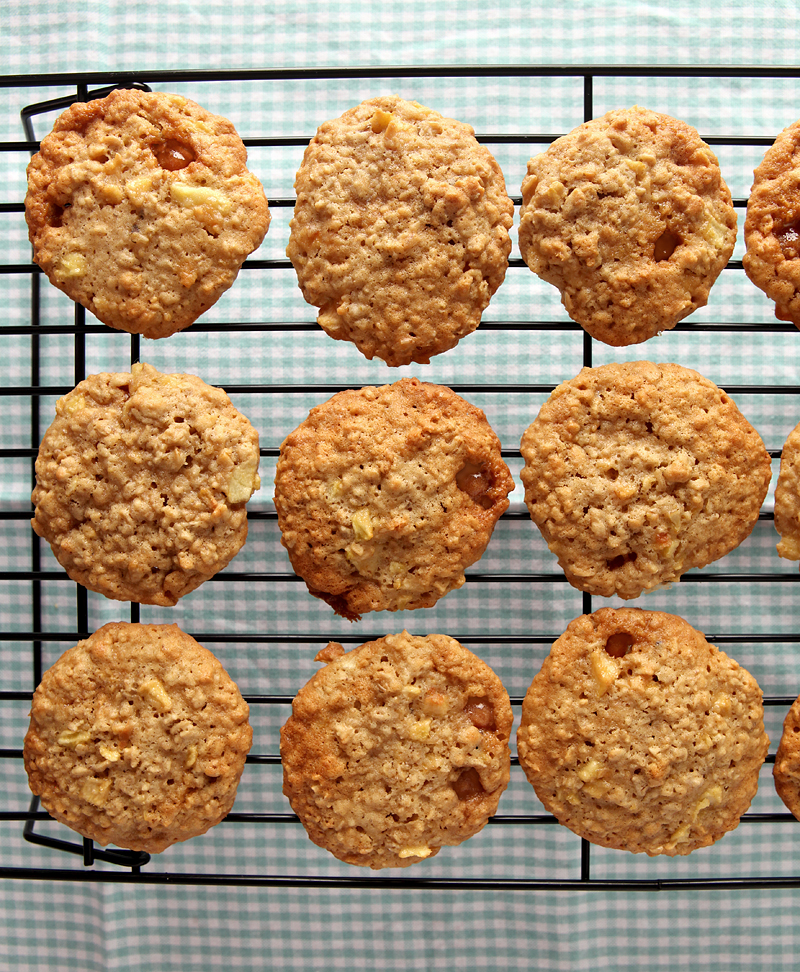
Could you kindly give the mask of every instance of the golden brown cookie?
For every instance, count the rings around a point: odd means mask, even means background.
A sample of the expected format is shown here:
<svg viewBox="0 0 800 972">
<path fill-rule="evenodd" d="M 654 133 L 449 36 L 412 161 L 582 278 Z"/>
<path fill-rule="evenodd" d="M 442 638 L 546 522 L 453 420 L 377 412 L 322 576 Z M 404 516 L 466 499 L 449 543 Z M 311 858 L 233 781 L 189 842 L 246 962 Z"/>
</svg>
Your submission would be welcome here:
<svg viewBox="0 0 800 972">
<path fill-rule="evenodd" d="M 573 832 L 598 845 L 652 855 L 683 855 L 714 842 L 736 826 L 757 791 L 759 771 L 769 750 L 763 722 L 762 693 L 752 676 L 679 617 L 659 612 L 606 608 L 574 620 L 556 642 L 525 696 L 517 739 L 520 763 L 545 808 Z"/>
<path fill-rule="evenodd" d="M 736 548 L 752 532 L 770 482 L 771 461 L 761 439 L 725 392 L 696 372 L 678 365 L 637 361 L 588 368 L 556 388 L 522 438 L 521 451 L 526 464 L 521 472 L 529 512 L 574 588 L 594 594 L 630 598 L 678 580 L 685 571 L 706 566 Z"/>
<path fill-rule="evenodd" d="M 74 104 L 61 115 L 28 166 L 27 221 L 35 260 L 53 284 L 111 327 L 152 338 L 166 337 L 189 326 L 232 285 L 245 258 L 262 243 L 271 218 L 261 183 L 246 169 L 246 148 L 229 121 L 178 95 L 119 89 L 102 99 Z"/>
<path fill-rule="evenodd" d="M 775 789 L 785 805 L 796 818 L 800 819 L 800 697 L 791 706 L 784 720 L 782 736 L 777 750 L 773 771 Z"/>
<path fill-rule="evenodd" d="M 175 625 L 110 623 L 67 651 L 46 673 L 33 696 L 30 727 L 24 741 L 24 761 L 32 792 L 40 797 L 42 805 L 55 819 L 104 846 L 109 843 L 133 850 L 157 853 L 174 843 L 205 833 L 230 812 L 252 739 L 246 703 L 216 657 Z"/>
<path fill-rule="evenodd" d="M 765 154 L 764 159 L 754 172 L 754 181 L 748 202 L 745 229 L 746 252 L 743 258 L 744 268 L 750 280 L 775 302 L 775 316 L 780 320 L 789 321 L 800 329 L 800 164 L 796 155 L 800 141 L 800 122 L 796 122 L 784 130 Z"/>
<path fill-rule="evenodd" d="M 393 96 L 372 99 L 323 124 L 307 148 L 295 182 L 297 198 L 287 253 L 296 270 L 305 301 L 319 308 L 318 322 L 331 337 L 352 341 L 367 358 L 380 357 L 390 366 L 429 361 L 431 356 L 444 352 L 477 328 L 483 311 L 504 278 L 511 246 L 509 235 L 513 212 L 500 168 L 488 150 L 476 141 L 472 127 L 417 104 Z"/>
<path fill-rule="evenodd" d="M 224 392 L 189 374 L 162 374 L 147 364 L 136 364 L 130 373 L 92 375 L 56 403 L 56 418 L 42 439 L 36 464 L 33 529 L 49 543 L 56 558 L 73 580 L 109 598 L 169 606 L 226 566 L 244 544 L 247 536 L 247 501 L 260 484 L 258 434 Z"/>
<path fill-rule="evenodd" d="M 781 538 L 777 546 L 777 553 L 783 558 L 796 561 L 800 560 L 800 424 L 789 433 L 782 450 L 778 478 L 776 483 L 774 505 L 774 525 Z"/>
<path fill-rule="evenodd" d="M 442 846 L 459 844 L 480 831 L 494 812 L 509 780 L 510 756 L 508 742 L 513 718 L 508 696 L 499 679 L 487 665 L 452 638 L 442 635 L 415 637 L 404 631 L 365 644 L 345 654 L 341 645 L 331 644 L 316 657 L 328 663 L 302 688 L 293 702 L 292 714 L 280 733 L 285 793 L 313 842 L 344 862 L 373 868 L 404 867 L 436 855 Z"/>
<path fill-rule="evenodd" d="M 427 608 L 465 582 L 464 569 L 482 556 L 498 519 L 506 509 L 513 481 L 501 454 L 500 443 L 482 412 L 448 388 L 410 378 L 391 385 L 343 391 L 311 410 L 307 419 L 283 441 L 276 471 L 274 499 L 283 541 L 295 572 L 305 580 L 310 592 L 332 606 L 336 613 L 354 621 L 367 611 Z"/>
<path fill-rule="evenodd" d="M 693 127 L 672 117 L 636 107 L 612 112 L 584 124 L 554 142 L 547 151 L 531 159 L 522 187 L 519 245 L 524 260 L 537 275 L 560 290 L 566 312 L 593 337 L 612 346 L 636 345 L 673 326 L 706 302 L 710 289 L 732 254 L 736 237 L 736 214 L 715 155 Z"/>
</svg>

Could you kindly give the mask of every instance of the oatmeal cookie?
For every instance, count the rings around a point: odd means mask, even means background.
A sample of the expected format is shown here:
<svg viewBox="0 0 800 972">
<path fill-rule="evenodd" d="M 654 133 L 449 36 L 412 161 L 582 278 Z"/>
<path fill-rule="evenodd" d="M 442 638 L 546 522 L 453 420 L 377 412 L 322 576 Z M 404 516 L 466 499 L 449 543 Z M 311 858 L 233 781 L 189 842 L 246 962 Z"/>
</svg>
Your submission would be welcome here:
<svg viewBox="0 0 800 972">
<path fill-rule="evenodd" d="M 797 150 L 800 145 L 800 120 L 784 129 L 767 151 L 761 164 L 756 168 L 744 225 L 744 237 L 747 250 L 742 260 L 745 271 L 754 284 L 775 302 L 775 316 L 782 321 L 789 321 L 800 329 L 800 187 L 800 163 L 797 158 Z"/>
<path fill-rule="evenodd" d="M 244 544 L 247 534 L 246 502 L 260 485 L 258 433 L 222 391 L 189 374 L 162 374 L 147 364 L 136 364 L 131 373 L 101 374 L 88 377 L 56 404 L 56 418 L 42 439 L 36 464 L 34 532 L 48 541 L 56 558 L 73 580 L 112 599 L 170 606 L 226 566 Z"/>
<path fill-rule="evenodd" d="M 525 696 L 517 741 L 520 763 L 545 808 L 573 832 L 597 845 L 651 855 L 683 855 L 713 843 L 736 826 L 757 792 L 759 772 L 769 750 L 763 722 L 762 693 L 752 676 L 679 617 L 659 612 L 606 608 L 574 620 L 556 642 Z"/>
<path fill-rule="evenodd" d="M 33 697 L 30 727 L 24 740 L 24 762 L 32 792 L 40 797 L 42 805 L 55 819 L 104 846 L 110 843 L 132 850 L 158 853 L 174 843 L 205 833 L 230 812 L 252 739 L 246 703 L 216 657 L 175 625 L 110 623 L 67 651 L 45 674 Z"/>
<path fill-rule="evenodd" d="M 415 637 L 404 631 L 365 644 L 345 654 L 341 645 L 331 644 L 316 659 L 328 663 L 302 688 L 293 702 L 292 714 L 280 733 L 285 793 L 313 842 L 344 862 L 373 868 L 404 867 L 436 855 L 442 846 L 459 844 L 480 831 L 494 812 L 509 780 L 510 756 L 508 742 L 513 718 L 508 696 L 497 676 L 487 665 L 452 638 L 442 635 Z"/>
<path fill-rule="evenodd" d="M 501 456 L 500 443 L 482 412 L 446 387 L 406 378 L 391 385 L 343 391 L 311 410 L 307 419 L 282 442 L 275 478 L 275 502 L 282 539 L 296 573 L 304 579 L 311 594 L 326 601 L 339 614 L 354 621 L 367 611 L 426 608 L 465 582 L 464 569 L 482 556 L 497 521 L 508 506 L 513 480 Z"/>
<path fill-rule="evenodd" d="M 530 514 L 573 587 L 593 594 L 630 599 L 678 580 L 685 571 L 706 566 L 736 548 L 753 530 L 770 482 L 771 462 L 762 440 L 725 392 L 696 372 L 678 365 L 637 361 L 588 368 L 556 388 L 522 438 L 521 450 L 525 463 L 521 475 Z"/>
<path fill-rule="evenodd" d="M 318 323 L 333 338 L 352 341 L 367 358 L 379 357 L 391 366 L 428 362 L 431 356 L 446 351 L 478 327 L 483 310 L 504 279 L 508 261 L 513 210 L 499 166 L 489 151 L 478 143 L 470 126 L 445 117 L 423 106 L 392 96 L 372 99 L 323 124 L 307 148 L 295 182 L 297 197 L 287 254 L 296 270 L 305 301 L 319 308 Z"/>
<path fill-rule="evenodd" d="M 800 820 L 800 697 L 791 706 L 784 720 L 783 731 L 776 755 L 773 770 L 774 785 L 779 796 L 788 809 L 796 818 Z"/>
<path fill-rule="evenodd" d="M 246 149 L 231 122 L 178 95 L 118 89 L 102 99 L 73 104 L 58 119 L 29 164 L 25 211 L 35 260 L 53 284 L 113 328 L 154 338 L 166 337 L 191 325 L 232 285 L 245 258 L 261 244 L 271 219 L 261 182 L 246 169 Z"/>
<path fill-rule="evenodd" d="M 774 512 L 774 525 L 781 538 L 777 546 L 777 553 L 783 558 L 796 561 L 800 560 L 800 424 L 791 431 L 784 444 L 781 456 L 779 473 L 775 489 Z"/>
<path fill-rule="evenodd" d="M 535 273 L 560 291 L 566 312 L 593 337 L 611 346 L 625 346 L 642 342 L 673 326 L 706 302 L 710 289 L 732 254 L 736 238 L 737 216 L 714 154 L 692 126 L 663 114 L 637 107 L 610 112 L 579 127 L 530 160 L 522 188 L 519 246 L 524 260 Z"/>
<path fill-rule="evenodd" d="M 775 316 L 800 328 L 800 165 L 797 154 L 800 143 L 800 120 L 786 128 L 767 151 L 761 164 L 756 168 L 745 221 L 745 236 L 746 252 L 743 258 L 743 265 L 749 279 L 775 302 Z"/>
</svg>

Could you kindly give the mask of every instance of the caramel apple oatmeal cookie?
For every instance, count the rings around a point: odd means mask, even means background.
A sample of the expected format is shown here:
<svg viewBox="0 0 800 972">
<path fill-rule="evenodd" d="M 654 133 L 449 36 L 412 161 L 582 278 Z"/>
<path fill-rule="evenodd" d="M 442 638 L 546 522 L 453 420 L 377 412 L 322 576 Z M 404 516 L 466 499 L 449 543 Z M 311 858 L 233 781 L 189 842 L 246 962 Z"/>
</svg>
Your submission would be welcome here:
<svg viewBox="0 0 800 972">
<path fill-rule="evenodd" d="M 566 312 L 592 336 L 611 346 L 625 346 L 642 342 L 669 328 L 706 303 L 710 289 L 733 252 L 737 221 L 729 190 L 722 178 L 716 157 L 692 126 L 665 115 L 636 107 L 610 112 L 579 127 L 530 160 L 522 188 L 519 246 L 524 260 L 537 275 L 560 290 Z"/>
<path fill-rule="evenodd" d="M 246 418 L 237 411 L 224 392 L 189 374 L 161 374 L 150 365 L 136 364 L 130 373 L 92 375 L 56 403 L 56 418 L 42 439 L 36 464 L 34 532 L 48 541 L 56 558 L 73 580 L 112 599 L 169 606 L 226 566 L 244 544 L 247 534 L 246 502 L 260 485 L 258 434 Z"/>
<path fill-rule="evenodd" d="M 770 744 L 764 731 L 762 693 L 752 676 L 679 617 L 659 612 L 607 608 L 574 620 L 555 644 L 525 696 L 517 741 L 520 763 L 545 808 L 574 833 L 601 846 L 653 855 L 683 855 L 713 843 L 736 826 L 756 793 L 760 771 Z"/>
<path fill-rule="evenodd" d="M 522 438 L 521 450 L 525 463 L 521 475 L 530 514 L 573 587 L 596 595 L 630 599 L 678 580 L 685 571 L 706 566 L 734 549 L 751 533 L 770 484 L 771 462 L 762 440 L 725 392 L 696 372 L 678 365 L 637 361 L 583 369 L 576 378 L 558 385 Z"/>
<path fill-rule="evenodd" d="M 292 714 L 280 733 L 285 793 L 313 842 L 346 863 L 374 868 L 405 867 L 437 854 L 442 846 L 457 845 L 481 830 L 495 810 L 509 780 L 510 755 L 508 743 L 513 718 L 507 693 L 492 669 L 452 638 L 442 635 L 415 637 L 404 632 L 364 644 L 346 654 L 341 645 L 331 644 L 316 657 L 327 664 L 302 688 L 293 702 Z"/>
<path fill-rule="evenodd" d="M 262 185 L 246 168 L 246 149 L 231 123 L 179 95 L 118 89 L 104 98 L 73 105 L 60 116 L 28 166 L 28 190 L 24 206 L 35 260 L 51 282 L 109 326 L 150 338 L 166 337 L 189 326 L 231 287 L 245 258 L 261 244 L 271 219 Z"/>
<path fill-rule="evenodd" d="M 501 456 L 500 442 L 481 411 L 444 386 L 423 383 L 413 377 L 390 385 L 343 391 L 311 410 L 307 419 L 282 442 L 275 478 L 275 502 L 282 539 L 296 573 L 304 579 L 311 594 L 326 601 L 336 613 L 355 621 L 367 611 L 427 608 L 465 582 L 464 569 L 482 556 L 497 521 L 508 506 L 513 480 Z"/>
<path fill-rule="evenodd" d="M 781 456 L 779 472 L 775 490 L 774 509 L 774 525 L 781 538 L 777 546 L 777 553 L 783 558 L 796 561 L 800 560 L 800 424 L 791 431 L 784 444 Z"/>
<path fill-rule="evenodd" d="M 352 341 L 367 358 L 379 357 L 391 366 L 428 362 L 431 356 L 446 351 L 478 327 L 482 313 L 505 276 L 511 245 L 509 234 L 513 212 L 501 170 L 489 151 L 477 142 L 472 128 L 413 102 L 395 96 L 372 99 L 323 124 L 307 148 L 295 182 L 297 198 L 287 253 L 296 270 L 305 301 L 319 308 L 318 324 L 333 338 Z"/>
<path fill-rule="evenodd" d="M 789 811 L 800 821 L 800 697 L 794 701 L 786 715 L 773 769 L 774 785 L 779 796 Z"/>
<path fill-rule="evenodd" d="M 765 154 L 764 159 L 754 172 L 754 181 L 748 202 L 745 229 L 746 252 L 743 258 L 743 266 L 750 280 L 775 302 L 775 317 L 800 327 L 800 188 L 800 163 L 796 155 L 800 142 L 800 122 L 796 122 L 784 130 Z"/>
<path fill-rule="evenodd" d="M 30 727 L 24 742 L 24 762 L 32 792 L 40 797 L 42 805 L 55 819 L 104 846 L 110 843 L 132 850 L 157 853 L 177 842 L 205 833 L 230 812 L 252 739 L 247 703 L 216 657 L 175 625 L 110 623 L 66 652 L 45 674 L 33 697 Z"/>
</svg>

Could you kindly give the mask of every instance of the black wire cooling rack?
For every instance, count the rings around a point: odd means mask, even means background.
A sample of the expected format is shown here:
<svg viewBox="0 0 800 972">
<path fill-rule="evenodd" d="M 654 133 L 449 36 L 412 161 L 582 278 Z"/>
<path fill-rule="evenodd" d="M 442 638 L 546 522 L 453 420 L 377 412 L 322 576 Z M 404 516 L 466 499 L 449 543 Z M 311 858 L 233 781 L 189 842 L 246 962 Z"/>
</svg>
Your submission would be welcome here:
<svg viewBox="0 0 800 972">
<path fill-rule="evenodd" d="M 800 81 L 800 68 L 589 66 L 509 66 L 329 68 L 232 71 L 161 71 L 0 77 L 0 87 L 19 95 L 18 111 L 24 139 L 0 143 L 2 153 L 34 153 L 38 146 L 37 136 L 50 126 L 38 117 L 64 108 L 75 101 L 101 97 L 114 88 L 238 82 L 262 93 L 270 83 L 285 81 L 364 81 L 394 79 L 469 79 L 488 85 L 505 78 L 562 79 L 574 84 L 584 121 L 596 115 L 595 86 L 600 78 L 647 78 L 684 86 L 718 80 L 744 91 L 750 82 Z M 593 845 L 580 841 L 579 877 L 542 880 L 522 878 L 438 878 L 383 876 L 272 875 L 263 873 L 191 873 L 148 869 L 149 854 L 102 849 L 64 829 L 63 839 L 43 834 L 41 825 L 50 819 L 34 798 L 26 809 L 0 807 L 0 821 L 18 822 L 26 842 L 54 853 L 54 866 L 4 866 L 0 848 L 0 877 L 25 880 L 129 882 L 155 884 L 434 889 L 533 890 L 549 889 L 634 890 L 799 887 L 800 875 L 609 879 L 592 877 Z M 30 402 L 30 446 L 0 449 L 0 460 L 25 460 L 33 467 L 42 431 L 41 400 L 70 390 L 41 383 L 41 339 L 52 332 L 72 334 L 75 383 L 85 377 L 87 343 L 107 328 L 87 321 L 84 309 L 76 305 L 72 325 L 43 323 L 40 313 L 42 288 L 47 286 L 33 262 L 0 264 L 0 274 L 30 277 L 30 319 L 23 323 L 3 322 L 2 333 L 27 338 L 30 348 L 30 382 L 24 386 L 0 387 L 0 400 L 22 397 Z M 43 671 L 43 647 L 52 641 L 72 643 L 89 634 L 87 591 L 77 587 L 77 622 L 75 631 L 47 631 L 43 622 L 42 597 L 48 585 L 64 583 L 64 573 L 43 567 L 42 546 L 31 530 L 29 568 L 1 571 L 0 578 L 27 592 L 28 631 L 0 631 L 0 641 L 29 644 L 30 690 L 0 690 L 0 706 L 29 701 Z M 689 320 L 679 324 L 675 331 L 713 331 L 729 335 L 794 333 L 794 326 L 780 323 Z M 781 572 L 686 574 L 682 584 L 793 583 L 800 579 L 795 573 Z M 469 581 L 488 584 L 551 585 L 566 583 L 557 571 L 501 574 L 477 570 L 469 575 Z M 581 331 L 563 316 L 558 319 L 484 320 L 482 331 Z M 314 321 L 211 324 L 201 319 L 193 331 L 315 331 Z M 754 632 L 705 634 L 716 645 L 798 643 L 800 634 Z M 283 396 L 312 391 L 325 398 L 346 385 L 324 384 L 306 386 L 266 384 L 225 389 L 256 394 Z M 545 145 L 564 131 L 523 131 L 482 135 L 478 138 L 499 145 Z M 750 812 L 744 816 L 741 827 L 778 824 L 787 846 L 796 833 L 794 817 L 784 811 Z M 229 639 L 238 643 L 281 644 L 326 642 L 324 630 L 317 638 L 264 632 L 238 633 Z M 713 146 L 766 148 L 778 133 L 710 135 L 700 134 Z M 305 147 L 313 131 L 286 136 L 257 135 L 243 138 L 248 148 Z M 301 826 L 291 813 L 234 813 L 227 820 L 280 828 Z M 297 581 L 293 574 L 236 572 L 235 564 L 220 577 L 264 585 Z M 731 396 L 797 394 L 798 385 L 726 385 Z M 491 825 L 547 826 L 557 822 L 547 813 L 495 815 Z M 560 632 L 533 632 L 527 635 L 491 636 L 491 642 L 548 646 Z M 507 394 L 547 394 L 556 382 L 497 385 Z M 249 259 L 245 271 L 267 273 L 290 266 L 286 259 Z M 797 688 L 787 685 L 784 694 L 767 694 L 764 705 L 784 709 L 794 701 Z M 290 695 L 244 695 L 251 706 L 288 705 Z M 27 521 L 30 511 L 13 507 L 0 509 L 0 520 Z M 28 101 L 26 94 L 44 88 L 64 89 L 58 98 Z M 0 749 L 2 764 L 22 760 L 22 739 L 17 747 Z M 248 758 L 248 764 L 279 764 L 277 753 L 253 753 Z M 582 364 L 592 365 L 593 341 L 582 334 Z M 487 635 L 452 633 L 467 646 L 487 642 Z M 19 214 L 25 209 L 21 200 L 0 204 L 0 214 Z M 452 384 L 458 393 L 493 390 L 493 385 Z M 293 207 L 293 197 L 269 198 L 272 209 Z M 529 521 L 525 511 L 513 509 L 504 516 L 505 521 Z M 130 336 L 130 362 L 139 360 L 139 338 Z M 275 520 L 274 511 L 251 512 L 251 519 Z M 336 640 L 357 644 L 368 639 L 356 633 Z M 741 260 L 733 259 L 725 272 L 741 273 Z M 81 859 L 82 867 L 63 866 L 70 854 Z M 746 197 L 733 197 L 742 221 Z M 592 611 L 592 597 L 582 595 L 582 611 Z M 130 605 L 130 620 L 139 621 L 139 605 Z M 277 448 L 263 448 L 261 456 L 275 458 Z M 519 457 L 519 450 L 504 449 L 505 456 Z M 772 512 L 764 510 L 760 520 L 772 520 Z M 226 639 L 215 633 L 208 638 L 216 643 Z M 779 458 L 780 449 L 769 450 L 773 459 Z M 524 266 L 516 256 L 510 266 Z M 113 867 L 98 870 L 98 861 Z"/>
</svg>

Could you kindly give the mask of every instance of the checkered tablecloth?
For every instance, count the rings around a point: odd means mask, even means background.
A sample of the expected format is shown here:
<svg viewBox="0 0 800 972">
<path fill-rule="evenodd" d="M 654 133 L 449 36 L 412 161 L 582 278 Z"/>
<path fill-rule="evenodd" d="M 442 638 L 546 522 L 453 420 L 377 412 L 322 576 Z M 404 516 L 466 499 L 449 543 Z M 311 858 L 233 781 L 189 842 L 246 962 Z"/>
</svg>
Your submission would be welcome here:
<svg viewBox="0 0 800 972">
<path fill-rule="evenodd" d="M 0 74 L 296 67 L 310 69 L 303 79 L 237 82 L 158 80 L 151 87 L 179 91 L 233 120 L 242 136 L 311 136 L 319 123 L 370 96 L 394 91 L 472 124 L 479 133 L 566 132 L 583 120 L 583 81 L 572 76 L 319 79 L 312 69 L 329 66 L 606 64 L 615 65 L 797 64 L 800 9 L 793 3 L 730 2 L 723 10 L 690 2 L 512 3 L 496 7 L 453 0 L 244 4 L 240 2 L 8 2 L 0 10 Z M 168 886 L 21 880 L 0 881 L 0 969 L 73 969 L 87 972 L 336 969 L 638 970 L 740 972 L 796 968 L 798 890 L 542 891 L 284 887 Z M 234 581 L 206 584 L 172 610 L 141 608 L 142 621 L 174 620 L 216 652 L 245 695 L 293 694 L 315 669 L 313 654 L 326 640 L 400 630 L 483 636 L 474 649 L 495 668 L 512 696 L 522 696 L 547 651 L 546 645 L 492 644 L 491 637 L 560 631 L 584 609 L 581 595 L 564 584 L 469 584 L 427 612 L 365 619 L 356 631 L 289 580 L 268 585 Z M 481 384 L 552 384 L 577 373 L 584 358 L 581 332 L 482 329 L 428 365 L 391 370 L 317 331 L 209 332 L 194 328 L 160 342 L 142 342 L 141 357 L 163 370 L 191 371 L 219 385 L 308 385 L 385 383 L 405 374 L 475 389 L 464 395 L 483 408 L 506 447 L 513 450 L 545 397 L 480 391 Z M 597 77 L 592 90 L 594 114 L 637 103 L 689 120 L 706 137 L 744 133 L 770 137 L 800 116 L 800 80 L 671 78 Z M 725 386 L 800 384 L 800 333 L 683 331 L 626 350 L 593 346 L 593 363 L 640 358 L 679 361 Z M 353 877 L 352 871 L 312 845 L 297 825 L 225 822 L 204 837 L 173 847 L 147 866 L 154 871 Z M 800 830 L 785 824 L 744 823 L 716 845 L 678 861 L 641 859 L 621 852 L 592 851 L 592 876 L 609 882 L 800 875 Z M 413 877 L 551 880 L 580 878 L 580 841 L 559 826 L 493 825 L 463 845 L 413 868 Z M 677 613 L 705 632 L 795 634 L 800 620 L 800 586 L 786 583 L 686 584 L 648 596 L 639 606 Z M 216 322 L 313 322 L 290 268 L 267 273 L 247 269 L 209 315 Z M 30 463 L 31 421 L 29 398 L 0 392 L 4 413 L 0 429 L 2 509 L 26 510 L 30 492 Z M 2 275 L 0 384 L 12 389 L 31 384 L 30 336 L 12 331 L 30 319 L 30 276 Z M 40 385 L 67 389 L 76 378 L 74 341 L 56 328 L 73 320 L 72 304 L 43 282 Z M 552 573 L 555 564 L 530 522 L 503 520 L 479 568 L 492 573 Z M 800 653 L 784 643 L 754 639 L 723 647 L 754 673 L 768 696 L 800 692 Z M 556 295 L 523 267 L 513 268 L 484 317 L 494 320 L 566 319 Z M 321 396 L 311 390 L 271 396 L 239 391 L 233 399 L 260 430 L 262 447 L 275 448 Z M 772 307 L 739 271 L 724 271 L 698 321 L 770 323 Z M 792 395 L 747 393 L 737 402 L 773 451 L 800 418 Z M 289 198 L 303 147 L 251 147 L 250 163 L 272 199 Z M 0 868 L 80 868 L 80 862 L 23 842 L 19 821 L 0 821 Z M 766 574 L 793 569 L 776 557 L 773 525 L 766 519 L 724 563 L 724 571 Z M 231 570 L 288 573 L 274 520 L 254 518 L 248 543 Z M 278 766 L 247 766 L 236 810 L 286 814 Z M 21 141 L 20 109 L 70 91 L 19 84 L 0 88 L 0 141 Z M 110 330 L 87 338 L 85 372 L 123 370 L 130 365 L 131 339 Z M 77 630 L 76 597 L 72 583 L 47 584 L 41 613 L 46 632 Z M 0 572 L 30 567 L 30 530 L 24 518 L 0 519 Z M 716 147 L 735 200 L 746 198 L 761 148 Z M 0 579 L 0 631 L 30 629 L 29 586 Z M 0 640 L 3 689 L 30 690 L 29 642 Z M 0 203 L 19 203 L 24 195 L 26 152 L 0 153 Z M 254 752 L 273 753 L 288 707 L 253 707 Z M 30 261 L 23 215 L 2 211 L 4 262 Z M 490 144 L 503 168 L 511 195 L 517 195 L 532 145 Z M 27 721 L 26 702 L 0 708 L 0 747 L 19 749 Z M 278 207 L 258 260 L 283 260 L 291 209 Z M 518 773 L 499 808 L 505 814 L 541 812 L 530 787 Z M 21 761 L 15 763 L 0 810 L 25 810 L 29 797 Z M 89 595 L 88 627 L 130 617 L 127 606 Z M 270 511 L 272 458 L 264 458 L 264 487 L 249 506 L 254 513 Z M 766 767 L 753 811 L 780 810 Z M 268 644 L 215 640 L 253 631 L 288 636 Z M 766 713 L 774 753 L 785 708 Z M 44 644 L 46 665 L 70 645 L 57 638 Z M 42 431 L 51 416 L 55 393 L 42 398 Z M 51 125 L 53 113 L 35 119 L 37 138 Z M 56 824 L 41 824 L 42 833 L 70 837 Z M 518 487 L 511 508 L 523 509 Z M 308 645 L 288 639 L 308 633 Z"/>
</svg>

